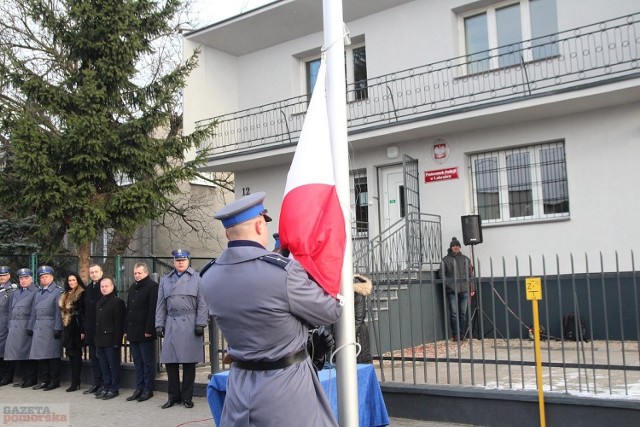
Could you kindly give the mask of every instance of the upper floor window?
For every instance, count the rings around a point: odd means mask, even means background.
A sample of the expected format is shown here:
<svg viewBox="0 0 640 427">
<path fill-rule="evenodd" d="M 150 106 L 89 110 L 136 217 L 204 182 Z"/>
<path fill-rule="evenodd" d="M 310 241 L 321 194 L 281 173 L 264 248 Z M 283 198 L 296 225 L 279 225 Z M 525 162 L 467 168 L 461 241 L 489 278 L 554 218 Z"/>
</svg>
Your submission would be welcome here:
<svg viewBox="0 0 640 427">
<path fill-rule="evenodd" d="M 557 42 L 550 35 L 557 33 L 557 19 L 556 0 L 511 0 L 498 3 L 484 9 L 471 12 L 461 15 L 461 19 L 465 52 L 468 72 L 473 73 L 481 72 L 500 67 L 507 67 L 529 61 L 537 60 L 558 54 Z M 530 40 L 530 43 L 524 44 L 524 40 Z"/>
<path fill-rule="evenodd" d="M 484 223 L 496 223 L 520 220 L 533 220 L 569 216 L 569 204 L 564 143 L 556 142 L 475 154 L 470 157 L 473 196 L 475 211 L 482 219 Z"/>
<path fill-rule="evenodd" d="M 345 46 L 345 71 L 346 79 L 347 101 L 353 101 L 368 98 L 367 85 L 366 54 L 365 46 L 360 44 L 355 46 Z M 307 83 L 306 87 L 308 95 L 312 93 L 317 77 L 320 64 L 320 58 L 315 58 L 305 62 L 306 81 Z"/>
</svg>

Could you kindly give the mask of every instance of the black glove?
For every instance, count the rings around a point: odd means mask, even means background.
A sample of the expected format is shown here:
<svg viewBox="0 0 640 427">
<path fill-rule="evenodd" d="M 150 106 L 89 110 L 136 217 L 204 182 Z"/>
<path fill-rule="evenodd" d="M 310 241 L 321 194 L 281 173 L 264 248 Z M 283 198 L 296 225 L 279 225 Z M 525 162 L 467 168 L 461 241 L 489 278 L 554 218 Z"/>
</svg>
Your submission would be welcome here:
<svg viewBox="0 0 640 427">
<path fill-rule="evenodd" d="M 157 327 L 156 330 L 156 334 L 159 338 L 163 338 L 164 337 L 165 329 L 162 327 Z"/>
<path fill-rule="evenodd" d="M 33 330 L 31 329 L 27 329 L 26 332 L 27 336 L 33 336 Z"/>
<path fill-rule="evenodd" d="M 60 339 L 62 335 L 62 331 L 58 330 L 54 330 L 54 339 Z"/>
<path fill-rule="evenodd" d="M 323 325 L 321 327 L 312 331 L 307 342 L 307 348 L 312 360 L 312 362 L 317 371 L 322 370 L 327 359 L 327 354 L 329 356 L 335 343 L 333 336 Z"/>
<path fill-rule="evenodd" d="M 199 325 L 196 325 L 194 330 L 194 334 L 199 337 L 204 335 L 204 327 Z"/>
</svg>

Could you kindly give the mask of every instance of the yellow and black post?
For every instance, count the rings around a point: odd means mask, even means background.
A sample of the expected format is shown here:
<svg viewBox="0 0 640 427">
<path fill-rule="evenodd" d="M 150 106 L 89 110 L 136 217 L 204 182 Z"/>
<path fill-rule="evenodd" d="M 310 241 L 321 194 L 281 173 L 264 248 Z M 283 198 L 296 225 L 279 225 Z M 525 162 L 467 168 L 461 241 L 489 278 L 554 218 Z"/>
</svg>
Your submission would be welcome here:
<svg viewBox="0 0 640 427">
<path fill-rule="evenodd" d="M 540 327 L 538 307 L 538 301 L 542 299 L 542 292 L 541 279 L 537 277 L 526 278 L 525 284 L 526 286 L 526 298 L 532 301 L 533 317 L 534 325 L 533 325 L 535 344 L 536 373 L 537 377 L 537 385 L 539 401 L 540 427 L 546 427 L 544 401 L 542 377 L 541 350 L 540 345 Z"/>
</svg>

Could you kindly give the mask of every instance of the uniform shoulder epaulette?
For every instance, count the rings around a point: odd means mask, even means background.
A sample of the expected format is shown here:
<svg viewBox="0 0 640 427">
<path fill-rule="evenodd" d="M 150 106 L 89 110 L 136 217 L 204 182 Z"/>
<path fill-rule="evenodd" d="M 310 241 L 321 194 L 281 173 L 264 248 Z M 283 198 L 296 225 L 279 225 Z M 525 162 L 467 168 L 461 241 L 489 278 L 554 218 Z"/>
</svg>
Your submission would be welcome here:
<svg viewBox="0 0 640 427">
<path fill-rule="evenodd" d="M 259 257 L 258 259 L 268 262 L 281 268 L 285 270 L 292 260 L 290 258 L 286 258 L 281 255 L 276 253 L 268 254 Z"/>
<path fill-rule="evenodd" d="M 215 258 L 209 262 L 201 269 L 199 273 L 200 277 L 202 277 L 210 267 L 214 264 L 215 264 Z"/>
<path fill-rule="evenodd" d="M 56 288 L 59 288 L 57 289 L 61 292 L 59 293 L 63 293 L 65 292 L 64 288 L 58 285 L 56 285 Z"/>
</svg>

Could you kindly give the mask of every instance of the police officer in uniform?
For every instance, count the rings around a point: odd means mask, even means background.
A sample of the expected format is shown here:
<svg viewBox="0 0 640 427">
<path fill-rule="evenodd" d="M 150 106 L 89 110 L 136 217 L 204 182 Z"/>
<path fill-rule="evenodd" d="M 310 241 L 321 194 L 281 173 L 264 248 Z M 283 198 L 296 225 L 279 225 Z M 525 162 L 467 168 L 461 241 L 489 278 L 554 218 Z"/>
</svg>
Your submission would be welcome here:
<svg viewBox="0 0 640 427">
<path fill-rule="evenodd" d="M 195 371 L 196 363 L 204 361 L 203 349 L 204 339 L 204 329 L 208 322 L 208 316 L 207 307 L 200 289 L 200 274 L 189 266 L 189 251 L 181 249 L 172 251 L 174 262 L 174 269 L 162 277 L 159 284 L 155 320 L 156 333 L 160 338 L 164 337 L 160 362 L 165 364 L 168 377 L 168 401 L 160 407 L 165 409 L 182 402 L 187 409 L 194 406 L 192 399 L 195 379 Z M 179 364 L 183 365 L 183 372 L 182 386 L 180 385 Z"/>
<path fill-rule="evenodd" d="M 33 337 L 29 358 L 38 361 L 38 368 L 42 382 L 32 388 L 35 390 L 41 389 L 48 391 L 60 387 L 60 359 L 62 355 L 62 318 L 58 301 L 65 289 L 54 284 L 54 268 L 43 264 L 37 271 L 40 284 L 40 291 L 36 293 L 27 329 L 27 334 Z"/>
<path fill-rule="evenodd" d="M 34 298 L 39 290 L 33 282 L 32 273 L 28 268 L 22 268 L 17 271 L 20 287 L 14 293 L 11 306 L 11 313 L 9 321 L 9 329 L 5 349 L 5 361 L 14 361 L 15 365 L 15 370 L 21 372 L 22 381 L 13 385 L 24 388 L 35 386 L 37 379 L 37 371 L 36 362 L 29 359 L 29 356 L 32 343 L 32 336 L 27 335 L 27 327 L 32 311 Z"/>
<path fill-rule="evenodd" d="M 8 330 L 8 326 L 11 309 L 11 304 L 13 292 L 18 286 L 10 282 L 10 268 L 7 266 L 0 266 L 0 386 L 7 385 L 13 381 L 13 373 L 14 363 L 4 361 L 4 354 Z"/>
<path fill-rule="evenodd" d="M 226 398 L 221 417 L 221 425 L 249 425 L 272 426 L 296 425 L 317 426 L 337 426 L 336 420 L 306 350 L 309 326 L 332 324 L 339 318 L 341 311 L 338 301 L 328 294 L 312 280 L 297 261 L 283 257 L 266 249 L 270 235 L 266 223 L 271 221 L 263 204 L 265 193 L 260 192 L 242 198 L 230 204 L 215 214 L 215 218 L 221 220 L 229 240 L 228 247 L 217 259 L 202 270 L 202 288 L 209 308 L 228 343 L 228 354 L 234 362 L 229 373 Z"/>
</svg>

